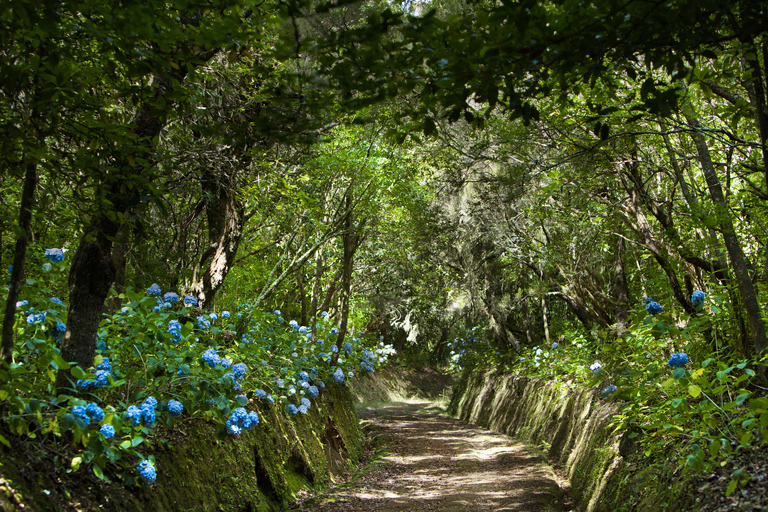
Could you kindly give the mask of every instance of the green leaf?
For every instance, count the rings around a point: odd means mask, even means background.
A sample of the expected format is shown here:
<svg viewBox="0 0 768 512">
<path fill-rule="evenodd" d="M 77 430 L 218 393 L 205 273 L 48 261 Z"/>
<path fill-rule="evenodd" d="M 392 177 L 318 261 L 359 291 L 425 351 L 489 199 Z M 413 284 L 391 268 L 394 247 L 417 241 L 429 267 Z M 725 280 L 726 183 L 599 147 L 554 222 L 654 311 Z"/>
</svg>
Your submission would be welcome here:
<svg viewBox="0 0 768 512">
<path fill-rule="evenodd" d="M 101 480 L 106 481 L 102 468 L 97 464 L 93 464 L 93 472 L 97 478 Z"/>
<path fill-rule="evenodd" d="M 688 392 L 691 397 L 696 398 L 701 394 L 701 390 L 697 385 L 693 384 L 692 384 L 688 386 Z"/>
<path fill-rule="evenodd" d="M 743 393 L 745 394 L 741 394 L 736 397 L 735 402 L 738 405 L 742 405 L 750 395 L 749 393 Z"/>
<path fill-rule="evenodd" d="M 76 379 L 81 379 L 85 378 L 86 374 L 79 366 L 75 366 L 71 368 L 71 372 L 72 376 Z"/>
<path fill-rule="evenodd" d="M 738 483 L 737 480 L 731 480 L 728 485 L 726 491 L 726 497 L 730 496 L 735 490 Z"/>
<path fill-rule="evenodd" d="M 236 398 L 236 400 L 240 406 L 246 406 L 248 402 L 248 398 L 246 396 L 242 395 L 238 395 Z"/>
<path fill-rule="evenodd" d="M 685 376 L 686 372 L 684 368 L 675 368 L 672 373 L 674 380 L 678 380 Z"/>
<path fill-rule="evenodd" d="M 131 447 L 135 447 L 139 445 L 144 442 L 144 438 L 140 436 L 135 436 L 137 437 L 132 438 L 131 443 Z"/>
<path fill-rule="evenodd" d="M 9 448 L 11 448 L 11 444 L 10 443 L 4 436 L 0 435 L 0 443 L 4 445 Z"/>
<path fill-rule="evenodd" d="M 713 458 L 716 457 L 719 452 L 722 445 L 720 441 L 716 439 L 710 443 L 709 449 L 710 453 Z"/>
</svg>

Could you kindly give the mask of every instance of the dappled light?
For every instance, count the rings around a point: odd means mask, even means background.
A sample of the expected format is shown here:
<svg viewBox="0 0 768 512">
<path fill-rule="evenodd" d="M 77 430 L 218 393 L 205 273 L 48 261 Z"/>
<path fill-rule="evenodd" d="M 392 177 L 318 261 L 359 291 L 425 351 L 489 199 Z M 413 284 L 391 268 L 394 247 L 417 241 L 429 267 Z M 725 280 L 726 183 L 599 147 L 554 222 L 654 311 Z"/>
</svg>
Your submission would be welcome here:
<svg viewBox="0 0 768 512">
<path fill-rule="evenodd" d="M 510 438 L 439 414 L 434 408 L 427 410 L 424 403 L 393 403 L 361 410 L 360 414 L 370 430 L 386 442 L 387 455 L 351 484 L 337 489 L 328 495 L 305 503 L 302 510 L 323 511 L 469 511 L 560 511 L 563 498 L 556 475 L 532 449 Z"/>
</svg>

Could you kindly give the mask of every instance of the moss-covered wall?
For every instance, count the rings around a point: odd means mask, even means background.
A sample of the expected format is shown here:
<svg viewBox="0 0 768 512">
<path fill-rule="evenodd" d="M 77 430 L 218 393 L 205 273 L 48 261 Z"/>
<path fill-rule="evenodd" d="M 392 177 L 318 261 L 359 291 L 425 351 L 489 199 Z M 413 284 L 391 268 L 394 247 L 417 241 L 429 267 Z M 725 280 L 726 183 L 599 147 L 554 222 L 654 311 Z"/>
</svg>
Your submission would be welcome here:
<svg viewBox="0 0 768 512">
<path fill-rule="evenodd" d="M 11 449 L 0 452 L 0 510 L 18 510 L 23 503 L 25 510 L 57 511 L 66 510 L 159 511 L 263 511 L 282 510 L 299 489 L 307 487 L 322 488 L 360 458 L 363 438 L 348 389 L 328 386 L 320 399 L 314 401 L 309 414 L 289 418 L 278 404 L 268 405 L 252 404 L 248 407 L 259 412 L 260 422 L 257 427 L 239 436 L 219 436 L 220 426 L 202 421 L 182 422 L 174 429 L 158 434 L 169 442 L 155 444 L 151 452 L 156 456 L 157 483 L 126 488 L 116 484 L 103 484 L 83 467 L 76 473 L 67 473 L 64 468 L 52 466 L 44 460 L 23 460 L 33 457 L 34 441 L 18 438 Z"/>
<path fill-rule="evenodd" d="M 618 409 L 616 405 L 600 400 L 595 391 L 584 389 L 573 389 L 561 384 L 534 380 L 516 375 L 476 372 L 465 372 L 454 390 L 449 411 L 463 420 L 510 435 L 514 435 L 546 448 L 550 459 L 565 472 L 571 484 L 571 494 L 578 510 L 593 512 L 614 512 L 622 510 L 689 510 L 681 497 L 675 497 L 676 487 L 663 477 L 664 466 L 653 468 L 639 458 L 631 443 L 621 435 L 613 435 L 606 427 Z"/>
<path fill-rule="evenodd" d="M 516 435 L 537 444 L 548 446 L 549 457 L 561 466 L 569 478 L 573 495 L 579 509 L 591 511 L 600 510 L 601 494 L 606 482 L 621 462 L 621 457 L 618 452 L 618 439 L 608 435 L 605 427 L 614 409 L 611 405 L 596 404 L 593 395 L 585 390 L 577 392 L 569 391 L 565 387 L 512 375 L 467 372 L 463 377 L 453 395 L 449 411 L 464 420 L 510 435 Z"/>
</svg>

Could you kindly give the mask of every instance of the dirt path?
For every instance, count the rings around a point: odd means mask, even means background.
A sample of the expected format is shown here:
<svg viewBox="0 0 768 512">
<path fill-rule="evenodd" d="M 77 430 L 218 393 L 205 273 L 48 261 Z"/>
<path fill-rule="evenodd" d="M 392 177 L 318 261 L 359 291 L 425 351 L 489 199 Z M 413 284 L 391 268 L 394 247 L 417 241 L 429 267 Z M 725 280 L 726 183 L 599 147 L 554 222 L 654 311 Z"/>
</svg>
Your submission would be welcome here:
<svg viewBox="0 0 768 512">
<path fill-rule="evenodd" d="M 352 483 L 340 486 L 323 495 L 305 503 L 301 510 L 318 512 L 345 511 L 363 512 L 418 511 L 464 512 L 473 511 L 562 511 L 562 493 L 554 473 L 532 450 L 508 437 L 440 415 L 437 408 L 427 408 L 428 404 L 390 403 L 358 411 L 362 420 L 369 422 L 374 435 L 381 435 L 388 455 Z"/>
</svg>

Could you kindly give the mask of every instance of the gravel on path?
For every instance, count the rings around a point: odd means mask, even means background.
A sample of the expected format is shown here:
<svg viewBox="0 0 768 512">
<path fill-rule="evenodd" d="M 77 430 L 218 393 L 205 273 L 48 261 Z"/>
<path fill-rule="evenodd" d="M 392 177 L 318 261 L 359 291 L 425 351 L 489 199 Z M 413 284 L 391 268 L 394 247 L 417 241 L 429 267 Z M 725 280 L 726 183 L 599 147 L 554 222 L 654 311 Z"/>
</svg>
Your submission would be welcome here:
<svg viewBox="0 0 768 512">
<path fill-rule="evenodd" d="M 299 504 L 301 511 L 337 512 L 443 511 L 447 512 L 482 511 L 550 512 L 563 511 L 563 493 L 556 474 L 533 449 L 506 436 L 441 415 L 439 409 L 427 403 L 389 403 L 359 410 L 360 419 L 369 424 L 367 430 L 383 439 L 387 455 L 352 481 Z"/>
</svg>

